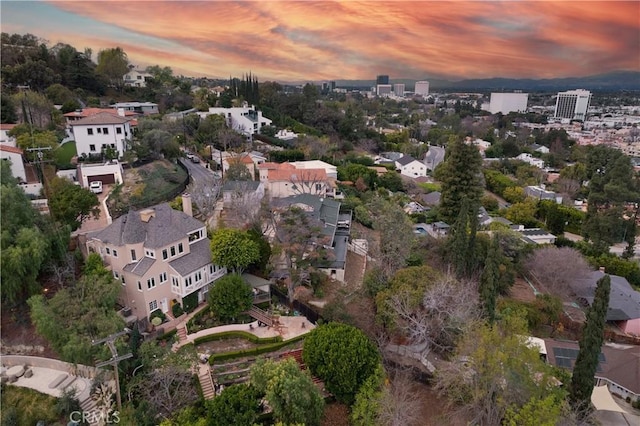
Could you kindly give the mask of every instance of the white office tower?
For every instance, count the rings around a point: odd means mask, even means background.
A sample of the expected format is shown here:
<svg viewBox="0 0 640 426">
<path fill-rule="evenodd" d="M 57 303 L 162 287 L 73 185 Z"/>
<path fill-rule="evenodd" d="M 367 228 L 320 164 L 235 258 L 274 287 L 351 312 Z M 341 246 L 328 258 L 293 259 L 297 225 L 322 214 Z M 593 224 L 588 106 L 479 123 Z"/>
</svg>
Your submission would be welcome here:
<svg viewBox="0 0 640 426">
<path fill-rule="evenodd" d="M 394 84 L 393 87 L 393 91 L 395 96 L 400 97 L 404 97 L 405 88 L 405 84 Z"/>
<path fill-rule="evenodd" d="M 429 82 L 427 81 L 418 81 L 415 83 L 415 87 L 414 91 L 415 95 L 426 96 L 430 95 L 429 94 Z"/>
<path fill-rule="evenodd" d="M 392 85 L 388 84 L 378 84 L 376 87 L 376 92 L 378 96 L 383 96 L 388 97 L 392 92 Z"/>
<path fill-rule="evenodd" d="M 528 97 L 528 93 L 491 93 L 489 108 L 489 113 L 494 114 L 501 113 L 505 115 L 511 112 L 525 112 L 527 108 Z"/>
<path fill-rule="evenodd" d="M 559 92 L 557 96 L 554 118 L 561 118 L 573 120 L 585 120 L 589 106 L 591 97 L 591 92 L 583 89 L 578 89 L 564 92 Z"/>
</svg>

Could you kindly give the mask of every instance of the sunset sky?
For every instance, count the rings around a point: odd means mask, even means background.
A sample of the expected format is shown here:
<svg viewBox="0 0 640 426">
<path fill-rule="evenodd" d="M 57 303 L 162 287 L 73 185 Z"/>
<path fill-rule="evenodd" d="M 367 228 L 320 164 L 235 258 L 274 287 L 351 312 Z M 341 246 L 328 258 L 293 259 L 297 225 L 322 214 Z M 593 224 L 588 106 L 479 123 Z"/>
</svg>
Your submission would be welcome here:
<svg viewBox="0 0 640 426">
<path fill-rule="evenodd" d="M 175 74 L 227 78 L 251 71 L 262 81 L 274 79 L 282 81 L 374 79 L 376 74 L 388 74 L 392 78 L 486 78 L 490 77 L 543 78 L 592 75 L 617 70 L 640 70 L 640 2 L 596 1 L 414 1 L 410 2 L 380 1 L 295 2 L 291 1 L 202 1 L 69 1 L 4 1 L 0 3 L 2 32 L 32 34 L 47 40 L 50 46 L 61 41 L 81 50 L 90 46 L 96 54 L 101 49 L 119 46 L 125 50 L 131 63 L 142 67 L 155 64 L 172 67 Z"/>
</svg>

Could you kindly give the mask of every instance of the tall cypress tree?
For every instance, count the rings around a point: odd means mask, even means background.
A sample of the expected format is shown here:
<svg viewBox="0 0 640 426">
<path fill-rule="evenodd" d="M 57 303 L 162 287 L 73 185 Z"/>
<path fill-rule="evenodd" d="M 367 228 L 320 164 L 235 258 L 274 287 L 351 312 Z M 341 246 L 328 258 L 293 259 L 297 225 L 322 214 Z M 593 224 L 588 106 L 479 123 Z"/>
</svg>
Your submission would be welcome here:
<svg viewBox="0 0 640 426">
<path fill-rule="evenodd" d="M 464 277 L 467 273 L 467 261 L 469 242 L 469 233 L 468 227 L 469 223 L 468 219 L 469 207 L 469 203 L 466 199 L 462 205 L 457 219 L 451 228 L 451 236 L 449 241 L 450 247 L 450 259 L 454 266 L 457 277 Z"/>
<path fill-rule="evenodd" d="M 496 301 L 500 277 L 500 262 L 502 257 L 498 237 L 494 235 L 491 241 L 487 255 L 483 272 L 481 276 L 480 287 L 480 296 L 484 306 L 485 314 L 489 322 L 493 323 L 495 319 L 495 313 Z"/>
<path fill-rule="evenodd" d="M 571 387 L 569 398 L 572 405 L 580 413 L 586 413 L 590 406 L 590 400 L 594 385 L 594 379 L 604 338 L 604 327 L 609 303 L 610 291 L 610 276 L 606 275 L 598 281 L 593 302 L 588 311 L 586 321 L 582 331 L 582 335 L 579 343 L 580 349 L 573 371 Z"/>
</svg>

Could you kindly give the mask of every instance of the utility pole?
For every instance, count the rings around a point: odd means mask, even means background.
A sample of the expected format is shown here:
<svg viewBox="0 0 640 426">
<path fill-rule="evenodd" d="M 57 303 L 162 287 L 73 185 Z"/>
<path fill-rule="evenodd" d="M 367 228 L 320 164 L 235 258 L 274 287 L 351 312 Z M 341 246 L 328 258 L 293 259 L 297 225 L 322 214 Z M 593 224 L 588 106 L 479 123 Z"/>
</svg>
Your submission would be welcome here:
<svg viewBox="0 0 640 426">
<path fill-rule="evenodd" d="M 125 355 L 118 356 L 116 347 L 114 343 L 117 338 L 130 332 L 129 328 L 125 328 L 124 331 L 119 332 L 97 341 L 92 341 L 92 345 L 97 345 L 102 343 L 106 343 L 112 354 L 112 359 L 96 364 L 96 368 L 100 368 L 109 365 L 113 365 L 114 369 L 116 385 L 117 407 L 118 411 L 121 411 L 121 397 L 119 379 L 118 363 L 123 360 L 128 359 L 133 357 L 132 352 Z"/>
</svg>

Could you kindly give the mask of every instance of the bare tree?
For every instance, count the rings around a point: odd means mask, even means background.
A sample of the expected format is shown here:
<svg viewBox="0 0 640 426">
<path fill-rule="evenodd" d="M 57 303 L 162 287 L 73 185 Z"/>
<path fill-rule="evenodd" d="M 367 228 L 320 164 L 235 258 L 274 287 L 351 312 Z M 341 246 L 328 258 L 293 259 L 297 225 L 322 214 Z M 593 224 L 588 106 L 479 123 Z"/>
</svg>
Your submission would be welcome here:
<svg viewBox="0 0 640 426">
<path fill-rule="evenodd" d="M 169 365 L 155 369 L 146 374 L 144 380 L 140 382 L 139 389 L 142 396 L 149 404 L 152 411 L 156 413 L 159 418 L 167 418 L 177 411 L 193 403 L 199 398 L 195 388 L 192 383 L 192 373 L 179 366 L 173 365 Z"/>
<path fill-rule="evenodd" d="M 239 228 L 247 226 L 258 230 L 262 230 L 261 221 L 261 204 L 262 200 L 259 193 L 254 189 L 256 184 L 254 181 L 235 181 L 229 186 L 233 187 L 228 191 L 224 206 L 227 211 L 226 218 L 233 218 L 233 223 Z"/>
<path fill-rule="evenodd" d="M 207 218 L 212 216 L 221 193 L 222 189 L 222 181 L 212 176 L 209 178 L 201 178 L 193 182 L 189 185 L 188 190 L 194 203 L 197 207 L 198 211 Z"/>
<path fill-rule="evenodd" d="M 389 386 L 385 387 L 381 396 L 380 403 L 379 424 L 385 426 L 407 426 L 420 425 L 424 424 L 424 419 L 422 416 L 421 410 L 423 403 L 420 398 L 419 394 L 414 391 L 417 385 L 413 380 L 409 371 L 404 370 L 400 370 L 395 372 Z"/>
<path fill-rule="evenodd" d="M 302 194 L 325 195 L 330 184 L 324 169 L 300 169 L 293 173 L 292 173 L 289 181 L 292 185 L 291 187 L 296 195 Z"/>
<path fill-rule="evenodd" d="M 458 338 L 462 335 L 481 318 L 481 314 L 476 286 L 470 282 L 460 282 L 451 275 L 447 275 L 429 285 L 424 294 L 420 306 L 416 309 L 411 301 L 412 295 L 407 291 L 402 291 L 392 296 L 388 302 L 399 319 L 398 324 L 404 335 L 408 337 L 413 344 L 420 345 L 426 343 L 428 349 L 435 349 L 441 353 L 449 352 L 454 348 Z"/>
<path fill-rule="evenodd" d="M 572 286 L 575 282 L 581 279 L 587 278 L 591 269 L 581 253 L 574 249 L 567 247 L 558 248 L 550 246 L 548 247 L 543 247 L 534 251 L 525 262 L 525 269 L 537 282 L 544 285 L 549 293 L 557 295 L 561 297 L 565 297 L 573 293 Z"/>
<path fill-rule="evenodd" d="M 69 281 L 71 281 L 75 278 L 76 264 L 76 258 L 73 252 L 66 252 L 62 260 L 58 262 L 51 262 L 48 267 L 48 270 L 57 283 L 60 289 L 65 288 L 65 284 Z"/>
<path fill-rule="evenodd" d="M 565 178 L 559 178 L 557 182 L 559 193 L 566 194 L 568 199 L 573 199 L 582 186 L 577 180 Z"/>
</svg>

